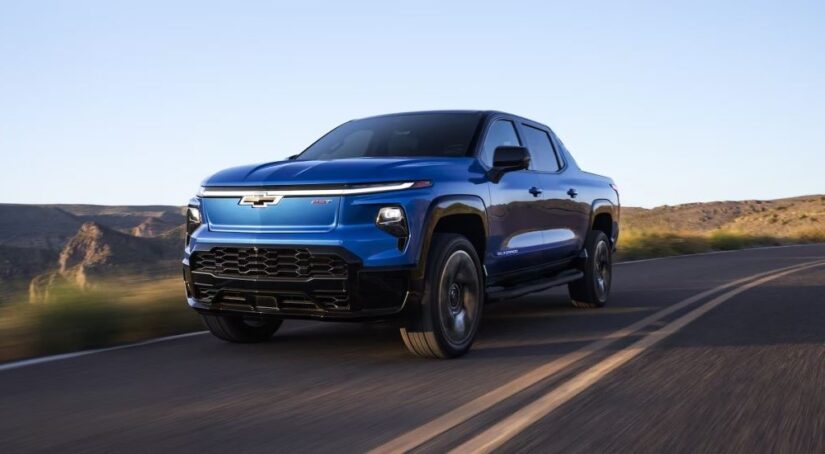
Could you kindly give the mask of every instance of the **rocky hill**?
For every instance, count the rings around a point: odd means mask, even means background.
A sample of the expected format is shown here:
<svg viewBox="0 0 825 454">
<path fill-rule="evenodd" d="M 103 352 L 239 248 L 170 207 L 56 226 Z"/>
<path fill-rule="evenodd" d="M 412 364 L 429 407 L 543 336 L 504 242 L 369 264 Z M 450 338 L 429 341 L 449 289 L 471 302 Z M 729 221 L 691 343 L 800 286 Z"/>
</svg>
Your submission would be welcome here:
<svg viewBox="0 0 825 454">
<path fill-rule="evenodd" d="M 130 229 L 130 235 L 138 237 L 160 237 L 180 227 L 180 221 L 177 216 L 173 219 L 168 219 L 164 217 L 152 217 L 145 220 L 136 226 Z"/>
<path fill-rule="evenodd" d="M 671 206 L 663 206 L 650 209 L 627 207 L 622 210 L 622 230 L 627 231 L 649 231 L 691 233 L 707 233 L 716 230 L 723 230 L 748 234 L 787 237 L 810 234 L 825 234 L 825 195 L 811 195 L 791 198 L 771 200 L 755 200 L 696 203 Z"/>
<path fill-rule="evenodd" d="M 128 206 L 0 204 L 0 301 L 24 299 L 31 280 L 36 276 L 62 270 L 67 274 L 71 266 L 64 269 L 60 263 L 70 242 L 76 247 L 96 229 L 102 232 L 98 243 L 110 241 L 119 244 L 123 242 L 119 237 L 163 240 L 141 243 L 139 247 L 156 252 L 158 242 L 171 251 L 180 252 L 181 244 L 181 226 L 184 221 L 183 208 L 171 206 Z M 116 255 L 101 269 L 104 273 L 117 270 L 108 266 L 127 261 L 139 255 L 125 253 Z M 94 227 L 88 227 L 90 221 Z"/>
<path fill-rule="evenodd" d="M 93 222 L 85 222 L 61 250 L 57 259 L 57 268 L 34 278 L 29 286 L 29 301 L 41 301 L 46 299 L 49 293 L 55 286 L 66 285 L 82 289 L 93 287 L 96 282 L 115 276 L 138 274 L 143 276 L 150 275 L 167 275 L 177 268 L 181 244 L 173 238 L 149 238 L 137 237 L 121 233 Z"/>
</svg>

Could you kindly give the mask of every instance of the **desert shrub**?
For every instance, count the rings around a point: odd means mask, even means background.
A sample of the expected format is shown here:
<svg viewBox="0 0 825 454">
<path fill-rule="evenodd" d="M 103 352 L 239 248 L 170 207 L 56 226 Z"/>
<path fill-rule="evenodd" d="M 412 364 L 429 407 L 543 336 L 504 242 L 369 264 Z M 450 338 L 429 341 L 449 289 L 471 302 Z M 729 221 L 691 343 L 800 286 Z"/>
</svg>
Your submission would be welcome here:
<svg viewBox="0 0 825 454">
<path fill-rule="evenodd" d="M 710 247 L 714 250 L 736 250 L 750 247 L 765 246 L 773 246 L 783 244 L 780 239 L 767 236 L 757 236 L 734 232 L 721 230 L 711 233 L 708 237 Z"/>
<path fill-rule="evenodd" d="M 651 231 L 629 231 L 621 233 L 618 247 L 618 260 L 633 260 L 715 251 L 737 250 L 751 247 L 774 246 L 786 244 L 825 242 L 825 230 L 812 228 L 811 229 L 787 236 L 755 235 L 729 230 L 719 230 L 706 234 L 701 234 Z"/>
<path fill-rule="evenodd" d="M 625 260 L 632 260 L 655 257 L 661 257 L 705 252 L 711 249 L 708 243 L 702 236 L 667 232 L 661 232 L 629 231 L 621 234 L 618 246 L 619 258 Z"/>
<path fill-rule="evenodd" d="M 77 290 L 59 289 L 53 295 L 54 301 L 47 304 L 34 305 L 30 313 L 31 332 L 29 338 L 37 352 L 55 352 L 97 347 L 115 343 L 122 330 L 121 322 L 129 316 L 128 309 L 114 304 L 101 293 L 85 293 Z"/>
<path fill-rule="evenodd" d="M 799 232 L 794 236 L 793 241 L 800 243 L 818 243 L 825 242 L 825 230 L 819 229 L 810 228 Z"/>
<path fill-rule="evenodd" d="M 85 349 L 102 347 L 202 329 L 199 317 L 187 307 L 181 291 L 179 281 L 171 280 L 157 285 L 155 290 L 147 291 L 146 286 L 104 286 L 88 292 L 69 287 L 55 289 L 50 294 L 48 301 L 37 304 L 19 302 L 0 307 L 0 362 L 22 357 L 54 354 Z"/>
</svg>

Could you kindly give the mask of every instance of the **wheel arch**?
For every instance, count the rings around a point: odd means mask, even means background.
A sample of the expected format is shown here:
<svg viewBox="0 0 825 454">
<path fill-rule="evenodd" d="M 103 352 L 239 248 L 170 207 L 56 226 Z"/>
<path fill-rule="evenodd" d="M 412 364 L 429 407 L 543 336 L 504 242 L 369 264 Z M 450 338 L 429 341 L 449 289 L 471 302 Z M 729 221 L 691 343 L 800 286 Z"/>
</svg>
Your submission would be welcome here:
<svg viewBox="0 0 825 454">
<path fill-rule="evenodd" d="M 589 225 L 590 229 L 595 230 L 599 230 L 605 233 L 610 241 L 613 248 L 615 248 L 619 232 L 619 211 L 617 206 L 611 201 L 607 199 L 597 199 L 592 204 Z"/>
<path fill-rule="evenodd" d="M 480 197 L 472 195 L 450 195 L 435 199 L 429 206 L 423 229 L 423 236 L 416 269 L 414 274 L 414 278 L 423 279 L 429 251 L 433 235 L 438 232 L 455 233 L 466 235 L 475 248 L 480 260 L 483 264 L 489 230 L 486 207 L 483 201 Z"/>
</svg>

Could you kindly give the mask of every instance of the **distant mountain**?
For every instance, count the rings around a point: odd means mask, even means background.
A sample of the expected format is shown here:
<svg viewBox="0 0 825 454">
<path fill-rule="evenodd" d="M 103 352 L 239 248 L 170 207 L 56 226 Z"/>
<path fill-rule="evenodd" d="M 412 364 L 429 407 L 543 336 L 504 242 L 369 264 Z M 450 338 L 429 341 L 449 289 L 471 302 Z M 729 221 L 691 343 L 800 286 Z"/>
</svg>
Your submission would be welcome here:
<svg viewBox="0 0 825 454">
<path fill-rule="evenodd" d="M 111 206 L 89 205 L 54 205 L 60 209 L 75 216 L 85 222 L 91 221 L 120 232 L 133 234 L 133 230 L 143 227 L 143 229 L 149 228 L 151 235 L 144 231 L 139 236 L 158 236 L 184 223 L 185 208 L 174 206 Z"/>
<path fill-rule="evenodd" d="M 40 249 L 58 251 L 73 234 L 77 231 L 84 221 L 76 216 L 55 206 L 21 205 L 0 204 L 0 246 Z"/>
<path fill-rule="evenodd" d="M 60 250 L 67 240 L 76 233 L 82 224 L 91 221 L 111 229 L 130 234 L 136 229 L 140 236 L 159 236 L 185 223 L 184 208 L 171 206 L 109 206 L 87 205 L 42 205 L 0 204 L 0 246 L 7 246 L 43 249 Z"/>
</svg>

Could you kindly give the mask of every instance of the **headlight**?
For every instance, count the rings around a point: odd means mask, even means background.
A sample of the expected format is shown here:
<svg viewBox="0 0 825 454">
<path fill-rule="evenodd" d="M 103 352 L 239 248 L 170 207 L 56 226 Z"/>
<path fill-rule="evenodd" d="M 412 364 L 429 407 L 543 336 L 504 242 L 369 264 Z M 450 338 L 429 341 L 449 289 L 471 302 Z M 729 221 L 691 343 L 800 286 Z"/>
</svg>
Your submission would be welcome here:
<svg viewBox="0 0 825 454">
<path fill-rule="evenodd" d="M 384 207 L 379 210 L 378 219 L 378 224 L 388 223 L 399 222 L 404 220 L 404 214 L 403 210 L 399 207 Z"/>
<path fill-rule="evenodd" d="M 186 214 L 186 234 L 185 243 L 188 247 L 190 241 L 190 237 L 193 233 L 202 223 L 202 216 L 200 210 L 198 198 L 193 198 L 189 203 Z"/>
<path fill-rule="evenodd" d="M 201 218 L 200 211 L 197 207 L 193 207 L 189 206 L 187 212 L 187 220 L 188 224 L 197 226 L 197 225 L 201 224 Z"/>
<path fill-rule="evenodd" d="M 381 229 L 391 234 L 400 238 L 406 238 L 408 235 L 408 227 L 404 211 L 401 207 L 395 206 L 380 207 L 376 220 L 376 225 Z"/>
</svg>

